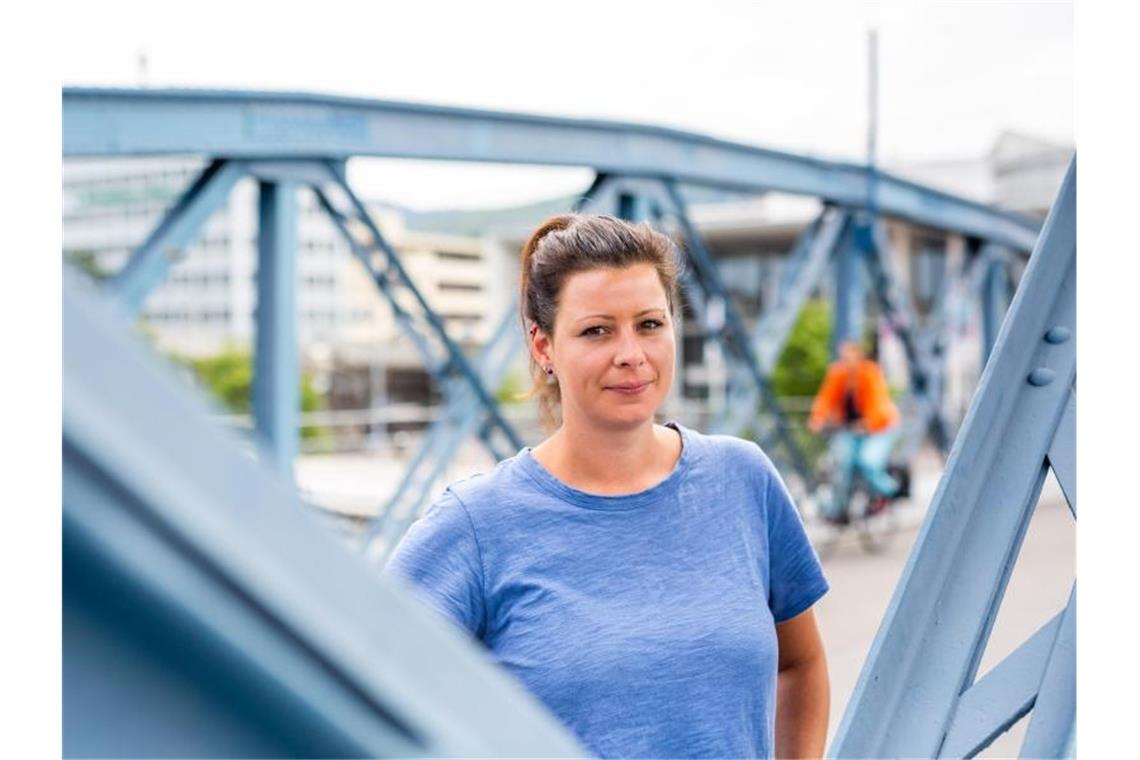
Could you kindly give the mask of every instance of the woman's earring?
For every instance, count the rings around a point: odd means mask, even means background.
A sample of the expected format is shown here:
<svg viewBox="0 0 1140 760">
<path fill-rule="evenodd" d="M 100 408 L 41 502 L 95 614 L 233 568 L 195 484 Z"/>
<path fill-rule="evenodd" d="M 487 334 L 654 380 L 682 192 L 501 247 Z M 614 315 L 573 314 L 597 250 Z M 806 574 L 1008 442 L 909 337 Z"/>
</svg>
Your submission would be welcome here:
<svg viewBox="0 0 1140 760">
<path fill-rule="evenodd" d="M 548 366 L 544 369 L 547 376 L 547 385 L 554 385 L 557 381 L 554 374 L 554 370 L 552 366 Z"/>
</svg>

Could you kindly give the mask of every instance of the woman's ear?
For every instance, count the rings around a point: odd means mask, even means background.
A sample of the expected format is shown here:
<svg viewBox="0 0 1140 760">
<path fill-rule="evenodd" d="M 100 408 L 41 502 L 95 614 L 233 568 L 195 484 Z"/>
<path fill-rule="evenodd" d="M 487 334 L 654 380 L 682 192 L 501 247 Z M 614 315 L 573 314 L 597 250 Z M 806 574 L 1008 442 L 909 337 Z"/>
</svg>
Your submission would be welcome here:
<svg viewBox="0 0 1140 760">
<path fill-rule="evenodd" d="M 536 325 L 532 327 L 530 335 L 530 347 L 532 356 L 538 365 L 544 368 L 549 367 L 553 364 L 551 353 L 552 343 L 548 335 Z"/>
</svg>

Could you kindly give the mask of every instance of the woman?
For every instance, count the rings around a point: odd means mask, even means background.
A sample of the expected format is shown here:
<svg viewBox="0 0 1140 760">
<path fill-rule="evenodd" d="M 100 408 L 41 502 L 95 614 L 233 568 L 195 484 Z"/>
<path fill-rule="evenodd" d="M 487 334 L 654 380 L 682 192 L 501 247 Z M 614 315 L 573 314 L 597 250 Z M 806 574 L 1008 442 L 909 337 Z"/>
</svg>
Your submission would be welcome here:
<svg viewBox="0 0 1140 760">
<path fill-rule="evenodd" d="M 703 435 L 675 423 L 656 425 L 653 417 L 669 392 L 674 373 L 677 266 L 671 241 L 651 228 L 603 216 L 564 215 L 551 218 L 536 230 L 522 251 L 521 304 L 540 401 L 559 427 L 544 442 L 498 464 L 492 472 L 454 483 L 407 533 L 387 569 L 412 582 L 428 602 L 479 641 L 594 752 L 603 757 L 821 756 L 826 734 L 829 692 L 825 659 L 811 607 L 829 588 L 784 485 L 766 455 L 753 443 L 731 437 Z"/>
</svg>

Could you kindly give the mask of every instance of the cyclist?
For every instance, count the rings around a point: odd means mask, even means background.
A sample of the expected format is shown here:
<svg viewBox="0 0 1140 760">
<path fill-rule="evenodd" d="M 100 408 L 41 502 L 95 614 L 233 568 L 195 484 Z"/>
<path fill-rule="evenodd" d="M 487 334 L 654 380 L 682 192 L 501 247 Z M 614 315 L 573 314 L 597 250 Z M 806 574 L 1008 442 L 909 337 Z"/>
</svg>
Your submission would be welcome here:
<svg viewBox="0 0 1140 760">
<path fill-rule="evenodd" d="M 883 498 L 877 500 L 880 504 L 899 490 L 899 484 L 887 471 L 888 458 L 899 433 L 900 412 L 889 396 L 886 380 L 877 362 L 865 356 L 861 344 L 853 340 L 846 340 L 840 344 L 838 359 L 831 364 L 813 403 L 808 425 L 811 432 L 820 433 L 826 428 L 837 428 L 831 442 L 831 453 L 837 469 L 834 487 L 834 502 L 822 505 L 825 519 L 840 524 L 848 523 L 847 503 L 853 477 L 857 468 L 874 494 Z"/>
</svg>

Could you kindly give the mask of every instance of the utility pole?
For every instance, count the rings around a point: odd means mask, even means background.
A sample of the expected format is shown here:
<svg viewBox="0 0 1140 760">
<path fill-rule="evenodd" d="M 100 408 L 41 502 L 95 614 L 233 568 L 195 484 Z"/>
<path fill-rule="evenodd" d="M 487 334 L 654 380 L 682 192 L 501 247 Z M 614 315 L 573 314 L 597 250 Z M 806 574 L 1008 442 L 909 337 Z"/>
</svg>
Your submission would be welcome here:
<svg viewBox="0 0 1140 760">
<path fill-rule="evenodd" d="M 868 203 L 869 209 L 873 217 L 877 211 L 876 192 L 877 133 L 878 117 L 878 42 L 877 29 L 872 28 L 868 30 L 868 112 L 867 135 L 867 163 L 869 171 Z"/>
<path fill-rule="evenodd" d="M 149 84 L 149 64 L 147 54 L 145 50 L 140 50 L 137 57 L 138 86 L 145 89 Z"/>
</svg>

